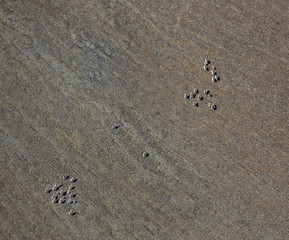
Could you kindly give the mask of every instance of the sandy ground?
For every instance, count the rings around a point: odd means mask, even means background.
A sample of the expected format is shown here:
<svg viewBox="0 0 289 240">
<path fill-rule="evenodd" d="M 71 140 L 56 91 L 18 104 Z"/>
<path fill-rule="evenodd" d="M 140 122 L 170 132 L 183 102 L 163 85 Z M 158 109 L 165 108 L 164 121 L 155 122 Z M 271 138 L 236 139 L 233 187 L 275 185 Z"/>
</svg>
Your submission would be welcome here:
<svg viewBox="0 0 289 240">
<path fill-rule="evenodd" d="M 17 239 L 81 239 L 170 240 L 255 239 L 285 240 L 289 233 L 288 214 L 288 169 L 288 55 L 288 1 L 226 0 L 204 1 L 134 0 L 115 1 L 111 0 L 19 0 L 15 1 L 1 0 L 0 5 L 0 143 L 0 238 L 4 240 Z M 61 182 L 64 173 L 76 177 L 77 204 L 51 204 L 51 193 L 44 193 L 45 189 Z M 184 93 L 191 93 L 195 89 L 209 89 L 213 97 L 202 94 L 206 99 L 199 101 L 199 107 L 193 106 L 195 99 L 184 99 Z M 204 58 L 209 59 L 216 68 L 221 80 L 215 83 L 211 81 L 211 73 L 203 70 Z M 217 111 L 209 109 L 208 103 L 217 104 Z M 78 212 L 75 216 L 67 214 L 71 210 Z M 120 128 L 112 129 L 112 124 L 118 124 Z M 144 152 L 150 153 L 148 157 L 143 157 Z"/>
</svg>

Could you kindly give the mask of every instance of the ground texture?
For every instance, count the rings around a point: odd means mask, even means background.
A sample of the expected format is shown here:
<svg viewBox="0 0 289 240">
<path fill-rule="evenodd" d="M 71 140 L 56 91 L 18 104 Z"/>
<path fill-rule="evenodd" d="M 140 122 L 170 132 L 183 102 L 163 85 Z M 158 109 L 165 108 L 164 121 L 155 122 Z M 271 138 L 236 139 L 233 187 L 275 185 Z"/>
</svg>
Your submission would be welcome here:
<svg viewBox="0 0 289 240">
<path fill-rule="evenodd" d="M 288 1 L 226 0 L 123 0 L 0 0 L 0 206 L 0 238 L 4 240 L 17 239 L 73 239 L 206 240 L 220 239 L 285 240 L 289 233 L 288 216 L 288 169 L 288 74 L 288 36 Z M 46 188 L 62 181 L 63 173 L 77 178 L 77 204 L 51 204 L 51 195 L 44 192 Z M 194 88 L 211 90 L 213 102 L 219 107 L 216 111 L 209 109 L 207 96 L 198 108 L 193 106 L 193 99 L 184 99 L 184 93 L 190 93 Z M 222 80 L 212 84 L 211 73 L 203 70 L 204 58 L 209 58 Z M 72 209 L 78 212 L 74 217 L 67 213 Z M 112 124 L 118 124 L 120 128 L 112 129 Z M 148 152 L 150 156 L 143 158 L 143 152 Z"/>
</svg>

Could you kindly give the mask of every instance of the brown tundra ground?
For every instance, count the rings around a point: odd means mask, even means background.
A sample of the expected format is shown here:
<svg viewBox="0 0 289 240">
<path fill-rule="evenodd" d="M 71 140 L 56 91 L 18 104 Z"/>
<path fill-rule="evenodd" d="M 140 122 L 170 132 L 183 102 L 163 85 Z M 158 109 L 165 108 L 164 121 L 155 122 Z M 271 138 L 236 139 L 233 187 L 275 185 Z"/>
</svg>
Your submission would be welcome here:
<svg viewBox="0 0 289 240">
<path fill-rule="evenodd" d="M 115 240 L 213 240 L 218 239 L 285 240 L 289 233 L 288 214 L 289 210 L 288 85 L 289 30 L 288 1 L 234 0 L 68 0 L 0 0 L 0 213 L 0 239 L 7 240 L 56 239 Z M 56 184 L 62 184 L 59 191 L 46 192 Z M 220 80 L 212 83 L 213 66 Z M 204 70 L 204 59 L 210 60 L 209 71 Z M 75 187 L 70 195 L 64 191 L 70 184 Z M 78 178 L 76 182 L 69 182 L 70 177 Z M 62 179 L 64 174 L 71 175 L 67 180 Z M 59 198 L 50 199 L 53 194 L 58 194 Z M 188 100 L 183 95 L 192 93 Z M 216 111 L 207 104 L 216 105 Z M 62 194 L 62 203 L 57 203 Z"/>
</svg>

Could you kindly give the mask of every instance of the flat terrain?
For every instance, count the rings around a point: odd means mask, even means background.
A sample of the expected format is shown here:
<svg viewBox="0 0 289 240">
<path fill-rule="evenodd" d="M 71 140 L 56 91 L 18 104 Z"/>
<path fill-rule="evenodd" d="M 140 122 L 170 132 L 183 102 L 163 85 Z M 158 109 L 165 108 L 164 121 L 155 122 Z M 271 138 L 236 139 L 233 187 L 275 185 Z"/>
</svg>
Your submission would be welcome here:
<svg viewBox="0 0 289 240">
<path fill-rule="evenodd" d="M 289 233 L 289 188 L 288 84 L 289 30 L 288 0 L 234 0 L 122 0 L 0 0 L 0 240 L 60 239 L 111 240 L 213 240 L 217 239 L 286 240 Z M 52 193 L 45 193 L 45 189 L 61 182 L 65 173 L 76 178 L 77 204 L 51 204 Z M 199 107 L 192 106 L 196 99 L 184 99 L 184 93 L 189 93 L 195 89 L 211 91 L 213 97 L 205 96 Z M 204 58 L 209 59 L 216 68 L 221 80 L 215 83 L 211 82 L 211 72 L 203 71 Z M 208 103 L 217 104 L 217 110 L 209 109 Z M 78 212 L 74 216 L 67 214 L 71 210 Z M 113 129 L 112 124 L 117 124 L 119 128 Z M 142 157 L 145 151 L 149 157 Z"/>
</svg>

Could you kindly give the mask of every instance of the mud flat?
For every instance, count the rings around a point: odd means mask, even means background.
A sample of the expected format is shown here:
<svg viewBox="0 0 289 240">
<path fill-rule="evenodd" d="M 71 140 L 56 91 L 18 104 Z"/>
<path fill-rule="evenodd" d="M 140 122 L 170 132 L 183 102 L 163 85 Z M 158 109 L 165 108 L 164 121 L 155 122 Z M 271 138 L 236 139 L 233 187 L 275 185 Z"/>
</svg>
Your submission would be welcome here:
<svg viewBox="0 0 289 240">
<path fill-rule="evenodd" d="M 183 239 L 252 239 L 284 240 L 288 234 L 288 52 L 288 3 L 284 1 L 188 1 L 147 1 L 101 1 L 91 0 L 9 1 L 1 0 L 0 5 L 0 177 L 0 239 L 8 239 L 145 239 Z M 76 201 L 65 197 L 73 186 L 77 192 Z M 65 183 L 65 175 L 73 176 L 78 182 Z M 220 79 L 216 81 L 211 77 L 214 66 Z M 204 67 L 205 58 L 211 62 L 208 71 Z M 57 190 L 62 199 L 57 202 L 55 195 Z M 54 190 L 62 184 L 67 188 Z"/>
</svg>

